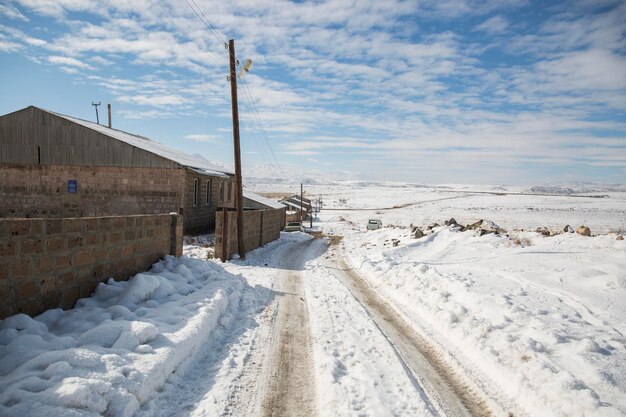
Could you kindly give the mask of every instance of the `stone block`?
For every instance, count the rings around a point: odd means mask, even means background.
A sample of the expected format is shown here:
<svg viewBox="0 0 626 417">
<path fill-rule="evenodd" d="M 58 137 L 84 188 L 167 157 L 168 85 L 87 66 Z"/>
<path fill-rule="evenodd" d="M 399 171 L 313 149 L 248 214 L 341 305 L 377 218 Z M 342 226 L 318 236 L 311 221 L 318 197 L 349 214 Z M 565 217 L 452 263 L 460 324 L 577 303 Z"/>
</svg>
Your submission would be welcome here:
<svg viewBox="0 0 626 417">
<path fill-rule="evenodd" d="M 13 311 L 15 314 L 19 313 L 28 314 L 26 315 L 34 316 L 42 311 L 42 306 L 41 301 L 36 299 L 31 299 L 33 300 L 21 301 Z"/>
<path fill-rule="evenodd" d="M 71 235 L 66 237 L 66 248 L 69 249 L 73 249 L 78 248 L 84 245 L 85 244 L 84 239 L 82 235 Z"/>
<path fill-rule="evenodd" d="M 34 281 L 28 281 L 20 284 L 18 288 L 17 294 L 16 294 L 18 298 L 23 299 L 29 299 L 34 297 L 40 294 L 39 291 L 39 287 L 38 282 Z"/>
<path fill-rule="evenodd" d="M 65 233 L 82 233 L 84 229 L 84 223 L 82 219 L 66 219 L 64 220 L 63 231 Z"/>
<path fill-rule="evenodd" d="M 10 264 L 11 266 L 10 276 L 14 278 L 19 278 L 28 277 L 31 272 L 30 267 L 31 269 L 31 260 L 22 258 L 14 261 Z"/>
<path fill-rule="evenodd" d="M 87 246 L 99 245 L 102 239 L 102 235 L 101 233 L 96 231 L 97 232 L 93 232 L 85 233 L 84 238 L 84 244 Z"/>
<path fill-rule="evenodd" d="M 61 307 L 64 309 L 71 309 L 79 298 L 81 297 L 81 291 L 80 287 L 74 287 L 64 291 L 63 294 Z"/>
<path fill-rule="evenodd" d="M 123 229 L 125 226 L 126 222 L 124 217 L 114 217 L 113 219 L 112 217 L 110 224 L 112 229 Z"/>
<path fill-rule="evenodd" d="M 107 242 L 112 243 L 117 243 L 122 241 L 124 236 L 123 235 L 121 231 L 114 231 L 107 234 Z"/>
<path fill-rule="evenodd" d="M 61 234 L 63 230 L 63 220 L 59 219 L 47 219 L 45 223 L 46 234 L 48 235 L 57 234 Z"/>
<path fill-rule="evenodd" d="M 78 266 L 82 266 L 90 264 L 93 260 L 93 254 L 91 250 L 81 250 L 76 253 L 74 257 L 75 263 Z"/>
<path fill-rule="evenodd" d="M 86 218 L 84 221 L 85 232 L 94 232 L 99 230 L 99 220 L 101 219 L 95 218 Z"/>
<path fill-rule="evenodd" d="M 30 233 L 31 237 L 35 237 L 40 236 L 44 234 L 45 224 L 45 220 L 41 219 L 32 219 L 34 220 L 30 220 Z"/>
<path fill-rule="evenodd" d="M 58 276 L 58 288 L 62 290 L 68 288 L 72 287 L 77 284 L 78 280 L 76 274 L 72 271 L 61 274 L 61 275 Z"/>
<path fill-rule="evenodd" d="M 74 264 L 73 260 L 71 255 L 60 255 L 62 256 L 57 256 L 55 260 L 55 264 L 54 268 L 55 272 L 60 272 L 65 271 L 71 268 Z"/>
<path fill-rule="evenodd" d="M 10 220 L 6 226 L 9 237 L 22 237 L 26 236 L 30 234 L 30 220 Z"/>
<path fill-rule="evenodd" d="M 46 310 L 61 307 L 62 297 L 62 293 L 58 291 L 41 296 L 41 305 L 43 310 Z"/>
<path fill-rule="evenodd" d="M 63 252 L 65 249 L 65 240 L 64 238 L 59 236 L 54 236 L 56 237 L 49 238 L 46 242 L 46 254 L 48 255 Z"/>
<path fill-rule="evenodd" d="M 39 275 L 40 275 L 52 272 L 55 270 L 55 259 L 54 259 L 50 257 L 44 256 L 39 258 L 36 262 L 36 270 Z"/>
<path fill-rule="evenodd" d="M 50 293 L 56 290 L 57 286 L 57 282 L 55 278 L 56 277 L 49 276 L 40 279 L 40 290 L 42 294 L 45 294 Z"/>
<path fill-rule="evenodd" d="M 11 257 L 16 255 L 17 253 L 16 243 L 16 239 L 10 239 L 12 240 L 7 240 L 3 242 L 0 242 L 0 256 L 3 257 Z"/>
</svg>

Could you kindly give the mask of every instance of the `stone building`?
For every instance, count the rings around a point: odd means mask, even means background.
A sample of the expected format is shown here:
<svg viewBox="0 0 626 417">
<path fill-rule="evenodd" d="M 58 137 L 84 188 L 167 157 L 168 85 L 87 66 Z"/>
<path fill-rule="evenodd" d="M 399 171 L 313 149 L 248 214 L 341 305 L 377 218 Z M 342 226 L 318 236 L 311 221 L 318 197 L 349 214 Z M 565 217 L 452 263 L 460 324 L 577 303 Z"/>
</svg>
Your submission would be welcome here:
<svg viewBox="0 0 626 417">
<path fill-rule="evenodd" d="M 145 214 L 156 214 L 182 211 L 184 218 L 184 233 L 190 233 L 212 230 L 215 226 L 215 213 L 221 197 L 225 202 L 233 196 L 234 174 L 201 158 L 189 155 L 146 138 L 87 121 L 31 106 L 0 117 L 0 217 L 45 218 L 56 218 Z"/>
</svg>

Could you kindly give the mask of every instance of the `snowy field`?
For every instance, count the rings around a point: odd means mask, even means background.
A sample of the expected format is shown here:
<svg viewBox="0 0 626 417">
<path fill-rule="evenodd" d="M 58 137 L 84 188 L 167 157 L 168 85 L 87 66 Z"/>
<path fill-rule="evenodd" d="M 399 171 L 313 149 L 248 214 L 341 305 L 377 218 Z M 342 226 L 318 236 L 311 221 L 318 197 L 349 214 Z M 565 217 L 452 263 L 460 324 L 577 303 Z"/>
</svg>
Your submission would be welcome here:
<svg viewBox="0 0 626 417">
<path fill-rule="evenodd" d="M 626 243 L 616 239 L 626 231 L 626 193 L 616 191 L 616 187 L 585 189 L 577 196 L 572 189 L 534 187 L 535 191 L 559 193 L 555 195 L 528 195 L 528 188 L 475 187 L 451 185 L 447 188 L 429 188 L 406 185 L 394 187 L 345 183 L 341 185 L 315 185 L 306 187 L 310 199 L 321 195 L 325 205 L 316 226 L 328 233 L 342 236 L 343 253 L 350 265 L 380 294 L 444 351 L 462 374 L 471 376 L 478 385 L 505 410 L 515 410 L 514 415 L 571 416 L 626 416 Z M 482 218 L 510 231 L 509 236 L 486 235 L 481 237 L 474 231 L 461 232 L 449 227 L 440 227 L 421 239 L 412 239 L 410 224 L 424 228 L 435 222 L 441 224 L 453 217 L 461 224 L 470 224 Z M 566 225 L 589 227 L 595 236 L 591 238 L 569 233 L 548 237 L 532 232 L 539 227 L 547 227 L 558 234 Z M 375 231 L 365 231 L 368 218 L 381 219 L 385 228 Z"/>
<path fill-rule="evenodd" d="M 213 235 L 185 238 L 184 258 L 168 258 L 125 282 L 108 281 L 100 285 L 92 297 L 80 300 L 72 311 L 51 310 L 35 318 L 19 315 L 0 321 L 0 416 L 237 416 L 270 415 L 278 401 L 320 416 L 458 416 L 454 404 L 474 400 L 472 415 L 519 416 L 626 416 L 626 243 L 618 238 L 626 228 L 626 193 L 618 187 L 552 187 L 533 190 L 556 195 L 526 195 L 530 188 L 401 185 L 350 183 L 305 186 L 309 198 L 321 195 L 326 206 L 313 226 L 332 238 L 315 239 L 304 233 L 283 233 L 280 239 L 250 253 L 245 259 L 222 263 L 212 258 Z M 305 335 L 302 355 L 276 356 L 295 334 L 284 339 L 281 315 L 300 310 L 304 324 L 294 331 Z M 414 366 L 417 351 L 427 351 L 441 374 L 470 394 L 438 390 L 428 374 Z M 508 234 L 481 234 L 443 225 L 426 232 L 427 225 L 453 218 L 464 225 L 484 218 L 507 230 Z M 275 368 L 286 361 L 295 369 L 293 376 L 298 402 L 282 399 L 271 392 L 280 381 Z M 564 233 L 547 237 L 533 231 L 543 225 L 558 233 L 565 225 L 590 227 L 593 237 Z M 382 323 L 393 316 L 406 325 L 404 336 L 425 346 L 408 347 Z M 350 273 L 380 305 L 376 313 L 348 283 Z M 256 183 L 254 192 L 296 193 L 296 185 Z M 383 229 L 366 231 L 367 218 L 382 219 Z M 411 223 L 427 233 L 418 239 L 411 236 Z"/>
</svg>

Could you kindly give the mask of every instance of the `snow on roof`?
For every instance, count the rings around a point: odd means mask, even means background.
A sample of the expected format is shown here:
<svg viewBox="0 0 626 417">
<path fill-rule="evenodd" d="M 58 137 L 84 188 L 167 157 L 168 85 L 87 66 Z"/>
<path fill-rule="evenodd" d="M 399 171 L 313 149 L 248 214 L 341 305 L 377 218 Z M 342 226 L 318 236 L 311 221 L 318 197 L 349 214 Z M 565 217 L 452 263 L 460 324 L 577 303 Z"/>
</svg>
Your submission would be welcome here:
<svg viewBox="0 0 626 417">
<path fill-rule="evenodd" d="M 246 198 L 276 209 L 284 208 L 286 206 L 283 204 L 278 202 L 264 197 L 256 194 L 249 191 L 244 190 L 243 193 L 244 198 Z"/>
<path fill-rule="evenodd" d="M 311 206 L 310 200 L 304 199 L 302 200 L 298 197 L 293 196 L 280 201 L 285 203 L 290 202 L 299 206 L 302 202 L 302 206 L 307 207 L 305 208 L 310 208 Z"/>
<path fill-rule="evenodd" d="M 288 200 L 285 200 L 280 203 L 287 205 L 287 206 L 295 208 L 296 210 L 300 210 L 301 208 L 301 206 L 298 202 L 297 204 L 293 202 Z M 306 210 L 310 208 L 308 205 L 304 204 L 303 203 L 302 207 L 305 211 Z"/>
<path fill-rule="evenodd" d="M 65 115 L 44 109 L 39 109 L 55 115 L 123 142 L 159 156 L 172 161 L 201 173 L 220 176 L 227 176 L 224 174 L 229 174 L 233 175 L 234 173 L 223 167 L 212 164 L 204 159 L 189 155 L 177 149 L 172 148 L 147 138 L 95 123 Z"/>
</svg>

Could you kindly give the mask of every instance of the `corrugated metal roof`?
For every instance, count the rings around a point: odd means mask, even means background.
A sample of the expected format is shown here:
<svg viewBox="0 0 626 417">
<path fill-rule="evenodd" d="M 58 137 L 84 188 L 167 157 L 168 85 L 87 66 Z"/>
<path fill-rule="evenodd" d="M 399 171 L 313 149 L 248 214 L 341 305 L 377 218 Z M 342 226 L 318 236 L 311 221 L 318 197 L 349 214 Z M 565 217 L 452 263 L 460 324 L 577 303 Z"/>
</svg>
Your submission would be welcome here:
<svg viewBox="0 0 626 417">
<path fill-rule="evenodd" d="M 211 175 L 224 176 L 227 174 L 234 175 L 234 173 L 222 167 L 212 164 L 204 159 L 189 155 L 177 149 L 169 147 L 142 136 L 136 135 L 95 123 L 40 108 L 40 110 L 45 111 L 72 122 L 93 130 L 110 137 L 175 162 L 181 165 L 202 173 Z"/>
<path fill-rule="evenodd" d="M 256 194 L 249 191 L 244 190 L 243 192 L 243 196 L 248 199 L 255 201 L 262 204 L 276 209 L 283 208 L 285 207 L 285 205 L 281 203 L 264 197 Z"/>
</svg>

